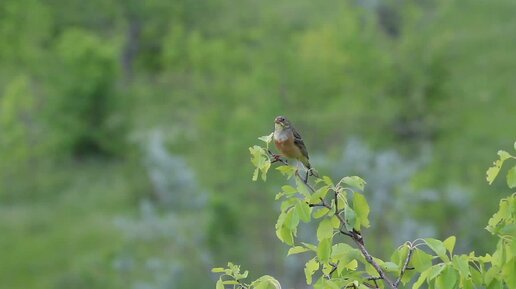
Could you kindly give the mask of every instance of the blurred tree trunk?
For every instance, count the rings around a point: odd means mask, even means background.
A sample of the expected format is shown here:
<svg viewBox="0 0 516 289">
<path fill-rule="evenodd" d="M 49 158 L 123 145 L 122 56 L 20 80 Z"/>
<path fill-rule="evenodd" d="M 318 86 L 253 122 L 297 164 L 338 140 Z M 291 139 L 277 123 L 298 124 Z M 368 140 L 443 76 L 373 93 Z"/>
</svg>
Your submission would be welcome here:
<svg viewBox="0 0 516 289">
<path fill-rule="evenodd" d="M 126 42 L 122 52 L 121 64 L 122 64 L 124 80 L 127 82 L 131 82 L 133 75 L 133 69 L 134 60 L 138 53 L 140 44 L 140 39 L 142 24 L 142 22 L 138 16 L 134 15 L 127 16 L 129 21 L 126 33 Z"/>
</svg>

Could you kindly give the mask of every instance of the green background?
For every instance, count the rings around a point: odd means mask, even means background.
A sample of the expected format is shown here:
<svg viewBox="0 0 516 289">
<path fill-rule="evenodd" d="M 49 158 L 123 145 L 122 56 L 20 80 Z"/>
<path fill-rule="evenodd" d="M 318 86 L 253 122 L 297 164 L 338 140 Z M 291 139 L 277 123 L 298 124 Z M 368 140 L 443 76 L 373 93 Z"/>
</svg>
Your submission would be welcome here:
<svg viewBox="0 0 516 289">
<path fill-rule="evenodd" d="M 516 134 L 516 36 L 516 3 L 510 0 L 482 1 L 455 0 L 397 1 L 278 1 L 180 0 L 121 1 L 5 0 L 0 3 L 0 288 L 213 288 L 215 277 L 209 269 L 233 261 L 252 271 L 252 277 L 268 274 L 278 277 L 285 288 L 301 288 L 304 282 L 302 257 L 285 257 L 287 248 L 276 239 L 273 226 L 280 208 L 273 202 L 282 180 L 271 174 L 269 183 L 253 182 L 248 148 L 273 130 L 273 117 L 286 114 L 301 133 L 309 150 L 312 164 L 325 176 L 361 175 L 368 183 L 365 194 L 372 207 L 370 228 L 364 232 L 373 253 L 384 257 L 404 241 L 424 237 L 444 238 L 456 234 L 459 253 L 475 250 L 479 255 L 493 250 L 495 239 L 483 229 L 507 189 L 501 180 L 490 187 L 485 183 L 485 171 L 499 149 L 511 150 Z"/>
</svg>

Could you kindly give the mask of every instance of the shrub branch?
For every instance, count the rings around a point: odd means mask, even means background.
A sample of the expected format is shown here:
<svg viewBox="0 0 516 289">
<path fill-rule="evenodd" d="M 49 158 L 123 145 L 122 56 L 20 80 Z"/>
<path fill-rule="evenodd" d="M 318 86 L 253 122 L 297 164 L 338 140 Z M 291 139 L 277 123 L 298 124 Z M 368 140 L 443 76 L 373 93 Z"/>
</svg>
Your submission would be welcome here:
<svg viewBox="0 0 516 289">
<path fill-rule="evenodd" d="M 348 231 L 341 229 L 338 231 L 346 236 L 350 237 L 361 252 L 367 262 L 372 265 L 379 275 L 378 277 L 375 277 L 374 281 L 381 279 L 392 289 L 397 289 L 402 276 L 406 269 L 412 253 L 410 250 L 399 277 L 394 284 L 390 279 L 389 279 L 379 264 L 374 259 L 365 246 L 363 236 L 358 232 L 354 230 Z M 346 228 L 346 223 L 344 218 L 339 214 L 341 213 L 338 208 L 338 192 L 334 190 L 333 199 L 335 207 L 335 215 L 338 219 L 342 228 Z M 308 177 L 305 179 L 300 175 L 298 169 L 295 174 L 305 185 L 312 193 L 315 193 L 315 189 L 308 183 Z M 280 162 L 287 166 L 288 162 L 269 150 L 268 152 L 273 159 L 271 163 Z M 331 210 L 331 206 L 322 198 L 320 197 L 321 203 L 309 204 L 310 207 L 325 207 Z"/>
</svg>

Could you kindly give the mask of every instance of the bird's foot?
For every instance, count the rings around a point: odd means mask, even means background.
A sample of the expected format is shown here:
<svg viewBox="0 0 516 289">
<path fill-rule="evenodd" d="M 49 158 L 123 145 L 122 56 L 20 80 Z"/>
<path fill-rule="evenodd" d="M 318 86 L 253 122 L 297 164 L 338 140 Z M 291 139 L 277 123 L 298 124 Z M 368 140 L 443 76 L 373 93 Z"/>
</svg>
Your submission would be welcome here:
<svg viewBox="0 0 516 289">
<path fill-rule="evenodd" d="M 310 168 L 309 170 L 308 168 L 307 174 L 308 172 L 310 176 L 313 176 L 317 178 L 320 178 L 320 176 L 318 172 L 314 168 Z"/>
<path fill-rule="evenodd" d="M 268 152 L 272 159 L 271 163 L 280 162 L 285 163 L 283 164 L 288 164 L 288 162 L 280 157 L 283 157 L 279 154 L 276 154 L 272 152 L 269 150 Z"/>
</svg>

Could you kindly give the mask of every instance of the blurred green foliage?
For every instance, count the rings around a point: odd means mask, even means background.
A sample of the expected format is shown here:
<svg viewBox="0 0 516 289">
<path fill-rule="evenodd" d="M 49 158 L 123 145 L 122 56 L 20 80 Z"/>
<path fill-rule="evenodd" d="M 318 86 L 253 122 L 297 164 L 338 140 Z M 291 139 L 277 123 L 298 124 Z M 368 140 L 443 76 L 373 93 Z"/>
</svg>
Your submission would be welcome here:
<svg viewBox="0 0 516 289">
<path fill-rule="evenodd" d="M 482 178 L 494 148 L 508 149 L 514 140 L 516 51 L 514 5 L 512 0 L 490 1 L 443 0 L 415 1 L 275 1 L 181 0 L 123 1 L 5 0 L 0 3 L 0 218 L 2 258 L 0 265 L 0 288 L 155 288 L 176 282 L 153 278 L 168 270 L 148 270 L 129 275 L 118 260 L 131 257 L 137 269 L 159 252 L 169 250 L 163 264 L 176 259 L 181 272 L 202 272 L 188 279 L 184 274 L 163 274 L 185 278 L 177 283 L 189 287 L 211 286 L 209 267 L 221 261 L 234 260 L 257 274 L 273 274 L 294 287 L 304 281 L 295 264 L 282 263 L 286 248 L 278 245 L 270 228 L 275 223 L 274 191 L 279 181 L 275 177 L 258 187 L 249 184 L 248 146 L 255 142 L 255 136 L 269 134 L 275 115 L 286 114 L 301 132 L 318 170 L 329 175 L 352 175 L 354 171 L 375 171 L 366 177 L 375 189 L 371 211 L 382 210 L 386 217 L 373 222 L 389 222 L 382 230 L 367 232 L 368 240 L 379 239 L 374 251 L 380 255 L 395 244 L 399 218 L 404 236 L 422 233 L 441 238 L 452 234 L 467 242 L 456 246 L 462 250 L 485 250 L 493 245 L 477 230 L 495 210 L 500 194 L 486 193 L 488 189 Z M 187 218 L 201 224 L 201 234 L 184 233 L 196 237 L 204 255 L 188 258 L 192 249 L 173 237 L 161 242 L 134 240 L 114 221 L 121 217 L 137 222 L 142 202 L 151 202 L 158 216 L 151 220 L 167 223 L 168 218 Z M 163 145 L 173 157 L 162 159 L 183 169 L 171 170 L 172 165 L 159 165 L 146 152 L 152 145 L 153 130 L 161 132 Z M 208 197 L 201 207 L 191 207 L 182 197 L 190 191 L 202 192 Z M 361 156 L 370 160 L 362 167 L 345 159 Z M 166 186 L 153 170 L 157 168 L 171 180 Z M 359 139 L 360 150 L 348 143 L 353 138 Z M 382 172 L 391 171 L 398 183 Z M 177 226 L 177 235 L 181 235 L 185 226 Z M 193 170 L 195 186 L 190 185 Z"/>
</svg>

